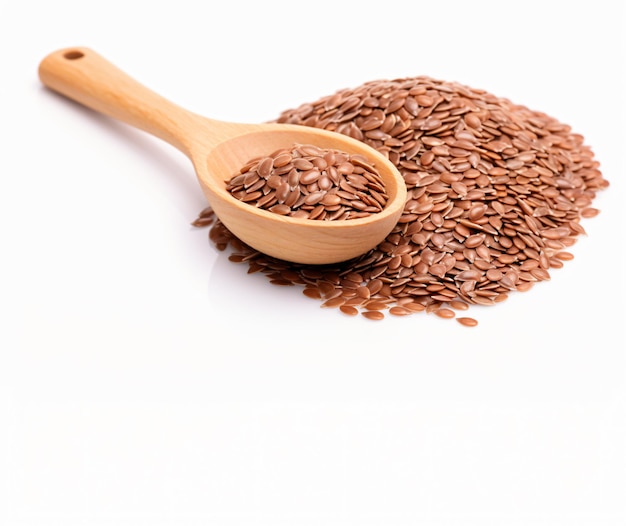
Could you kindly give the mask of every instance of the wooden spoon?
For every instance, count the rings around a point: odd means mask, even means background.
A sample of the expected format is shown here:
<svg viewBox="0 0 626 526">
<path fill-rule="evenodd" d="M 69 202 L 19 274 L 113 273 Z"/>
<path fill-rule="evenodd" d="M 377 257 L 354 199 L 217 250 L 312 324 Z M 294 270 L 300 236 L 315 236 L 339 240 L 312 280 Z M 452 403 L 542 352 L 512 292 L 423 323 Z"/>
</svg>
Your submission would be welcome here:
<svg viewBox="0 0 626 526">
<path fill-rule="evenodd" d="M 117 119 L 162 139 L 184 153 L 192 162 L 201 187 L 212 209 L 227 228 L 243 242 L 265 254 L 288 261 L 310 264 L 324 264 L 344 261 L 364 254 L 384 240 L 396 224 L 402 212 L 406 197 L 406 187 L 403 179 L 393 164 L 377 151 L 361 142 L 341 134 L 306 126 L 278 124 L 242 124 L 213 120 L 185 110 L 145 87 L 89 48 L 75 47 L 55 51 L 43 59 L 39 66 L 39 77 L 45 86 L 96 111 Z M 225 183 L 252 158 L 269 154 L 281 148 L 292 147 L 294 143 L 307 144 L 363 155 L 373 162 L 383 178 L 389 200 L 384 210 L 365 218 L 321 221 L 288 217 L 254 207 L 235 198 L 225 189 Z"/>
</svg>

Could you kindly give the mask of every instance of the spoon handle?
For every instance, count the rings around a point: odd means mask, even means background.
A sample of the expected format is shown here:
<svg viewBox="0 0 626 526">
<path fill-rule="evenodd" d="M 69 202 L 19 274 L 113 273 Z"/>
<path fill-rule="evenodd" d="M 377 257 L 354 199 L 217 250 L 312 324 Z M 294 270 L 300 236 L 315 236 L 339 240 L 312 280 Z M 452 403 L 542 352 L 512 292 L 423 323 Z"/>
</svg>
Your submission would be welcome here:
<svg viewBox="0 0 626 526">
<path fill-rule="evenodd" d="M 194 135 L 200 133 L 203 129 L 202 118 L 176 105 L 139 83 L 107 60 L 89 48 L 75 47 L 55 51 L 44 58 L 39 65 L 39 77 L 44 85 L 57 92 L 98 112 L 117 119 L 162 139 L 189 156 Z"/>
</svg>

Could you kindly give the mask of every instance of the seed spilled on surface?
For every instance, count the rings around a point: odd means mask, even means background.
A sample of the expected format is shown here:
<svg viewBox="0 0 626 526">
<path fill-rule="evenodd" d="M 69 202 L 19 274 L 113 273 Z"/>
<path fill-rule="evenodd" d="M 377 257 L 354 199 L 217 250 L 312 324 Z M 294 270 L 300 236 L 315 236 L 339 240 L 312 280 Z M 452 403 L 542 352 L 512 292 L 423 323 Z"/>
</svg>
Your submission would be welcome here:
<svg viewBox="0 0 626 526">
<path fill-rule="evenodd" d="M 397 317 L 422 312 L 456 320 L 465 327 L 477 326 L 476 318 L 455 316 L 455 311 L 465 311 L 472 306 L 492 306 L 506 300 L 511 293 L 529 291 L 535 283 L 551 280 L 550 270 L 560 268 L 574 255 L 568 250 L 585 231 L 580 222 L 600 213 L 592 204 L 597 192 L 608 187 L 592 151 L 581 136 L 554 118 L 477 89 L 424 77 L 393 80 L 372 81 L 353 89 L 347 89 L 282 113 L 276 122 L 310 126 L 338 132 L 362 141 L 382 153 L 401 171 L 409 191 L 402 217 L 385 240 L 365 255 L 341 264 L 322 266 L 292 265 L 257 252 L 238 240 L 207 208 L 201 212 L 193 225 L 211 227 L 208 235 L 219 251 L 231 247 L 235 262 L 249 264 L 249 272 L 262 272 L 274 281 L 302 286 L 305 296 L 320 300 L 325 307 L 338 307 L 345 314 L 379 320 L 388 313 Z M 270 172 L 290 164 L 296 165 L 290 152 L 277 152 L 271 168 L 269 160 L 256 160 L 258 178 L 268 176 L 264 184 L 248 180 L 250 193 L 275 191 L 286 203 L 291 194 Z M 323 202 L 319 187 L 308 190 L 308 215 Z M 316 169 L 298 160 L 298 170 L 308 171 Z M 307 199 L 301 192 L 288 206 Z M 334 201 L 326 200 L 326 214 Z M 308 173 L 305 182 L 317 176 Z M 263 196 L 254 194 L 267 206 Z"/>
<path fill-rule="evenodd" d="M 464 326 L 469 327 L 474 327 L 478 325 L 478 321 L 476 319 L 469 317 L 461 317 L 457 318 L 458 323 Z"/>
</svg>

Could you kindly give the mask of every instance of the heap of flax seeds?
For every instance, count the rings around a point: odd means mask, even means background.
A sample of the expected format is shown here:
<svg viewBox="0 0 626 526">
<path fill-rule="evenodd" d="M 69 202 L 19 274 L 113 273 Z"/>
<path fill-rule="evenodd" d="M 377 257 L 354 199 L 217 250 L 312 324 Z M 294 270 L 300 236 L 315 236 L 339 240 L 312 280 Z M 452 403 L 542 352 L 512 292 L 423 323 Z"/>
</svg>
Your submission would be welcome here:
<svg viewBox="0 0 626 526">
<path fill-rule="evenodd" d="M 372 81 L 353 89 L 347 89 L 282 113 L 276 122 L 303 125 L 339 132 L 364 142 L 388 157 L 403 175 L 409 193 L 400 221 L 386 239 L 370 252 L 347 262 L 325 266 L 293 264 L 269 257 L 247 246 L 230 233 L 207 207 L 193 223 L 197 226 L 211 225 L 208 236 L 219 250 L 232 249 L 230 260 L 249 264 L 249 272 L 263 272 L 274 285 L 300 285 L 304 294 L 348 315 L 362 315 L 371 319 L 383 319 L 386 313 L 401 316 L 424 311 L 471 326 L 477 323 L 474 318 L 456 315 L 474 305 L 490 306 L 503 301 L 513 292 L 529 290 L 536 282 L 550 280 L 550 269 L 559 268 L 574 256 L 566 250 L 585 232 L 580 220 L 595 216 L 599 211 L 591 206 L 598 190 L 608 187 L 592 151 L 570 127 L 545 114 L 464 85 L 422 77 Z"/>
</svg>

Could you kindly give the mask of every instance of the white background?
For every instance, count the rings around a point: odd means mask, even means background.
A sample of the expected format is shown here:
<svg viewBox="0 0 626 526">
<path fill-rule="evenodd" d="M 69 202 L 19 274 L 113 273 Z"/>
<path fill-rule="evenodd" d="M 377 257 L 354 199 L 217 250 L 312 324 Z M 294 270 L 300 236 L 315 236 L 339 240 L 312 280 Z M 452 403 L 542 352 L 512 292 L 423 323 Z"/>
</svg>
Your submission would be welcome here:
<svg viewBox="0 0 626 526">
<path fill-rule="evenodd" d="M 623 1 L 511 2 L 246 2 L 20 1 L 0 0 L 0 139 L 0 525 L 461 525 L 623 526 L 626 522 L 626 414 L 624 204 L 626 20 Z M 299 289 L 277 287 L 226 259 L 191 222 L 205 204 L 189 160 L 164 142 L 95 114 L 46 91 L 37 80 L 37 63 L 53 49 L 81 45 L 92 47 L 149 87 L 192 111 L 223 120 L 259 122 L 275 119 L 281 111 L 370 80 L 425 75 L 481 88 L 556 117 L 584 135 L 612 186 L 594 202 L 603 213 L 583 224 L 588 233 L 570 250 L 577 256 L 545 283 L 492 308 L 469 310 L 481 323 L 475 330 L 427 315 L 374 322 L 346 317 L 303 296 Z"/>
</svg>

